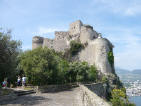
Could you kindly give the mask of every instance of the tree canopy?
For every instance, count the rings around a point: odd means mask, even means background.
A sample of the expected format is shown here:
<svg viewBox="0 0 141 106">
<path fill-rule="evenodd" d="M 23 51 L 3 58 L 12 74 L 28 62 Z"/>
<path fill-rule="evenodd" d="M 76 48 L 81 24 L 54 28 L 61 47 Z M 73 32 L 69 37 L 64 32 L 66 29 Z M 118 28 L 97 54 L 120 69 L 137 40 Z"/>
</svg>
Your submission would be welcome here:
<svg viewBox="0 0 141 106">
<path fill-rule="evenodd" d="M 97 72 L 95 67 L 93 66 L 89 66 L 88 63 L 84 62 L 70 62 L 63 58 L 60 53 L 58 53 L 51 49 L 45 48 L 37 48 L 37 49 L 26 51 L 19 56 L 20 58 L 20 63 L 19 65 L 21 69 L 25 72 L 25 74 L 28 78 L 29 83 L 33 84 L 34 85 L 54 84 L 60 84 L 76 82 L 77 81 L 81 82 L 88 81 L 94 81 L 96 80 Z"/>
<path fill-rule="evenodd" d="M 3 81 L 4 78 L 12 79 L 14 78 L 16 73 L 17 64 L 18 58 L 17 60 L 18 55 L 21 51 L 20 46 L 21 48 L 21 43 L 20 41 L 12 40 L 11 35 L 11 31 L 3 32 L 5 31 L 0 30 L 0 82 Z"/>
</svg>

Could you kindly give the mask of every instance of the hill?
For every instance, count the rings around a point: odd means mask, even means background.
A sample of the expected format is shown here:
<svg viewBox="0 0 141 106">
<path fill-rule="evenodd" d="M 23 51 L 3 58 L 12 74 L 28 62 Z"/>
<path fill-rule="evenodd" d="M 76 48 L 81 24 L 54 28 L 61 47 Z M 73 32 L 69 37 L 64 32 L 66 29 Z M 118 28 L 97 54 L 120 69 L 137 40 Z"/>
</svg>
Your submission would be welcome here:
<svg viewBox="0 0 141 106">
<path fill-rule="evenodd" d="M 119 68 L 116 68 L 116 72 L 122 81 L 123 83 L 128 81 L 132 81 L 141 80 L 141 69 L 136 69 L 131 71 Z"/>
</svg>

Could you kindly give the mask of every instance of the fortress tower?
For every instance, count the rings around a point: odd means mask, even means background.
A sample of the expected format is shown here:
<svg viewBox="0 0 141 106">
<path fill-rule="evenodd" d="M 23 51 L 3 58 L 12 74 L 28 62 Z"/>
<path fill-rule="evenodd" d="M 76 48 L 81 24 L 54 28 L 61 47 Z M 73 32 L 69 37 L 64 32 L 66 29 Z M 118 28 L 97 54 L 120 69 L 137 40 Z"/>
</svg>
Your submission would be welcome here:
<svg viewBox="0 0 141 106">
<path fill-rule="evenodd" d="M 81 28 L 83 25 L 83 23 L 79 20 L 77 21 L 76 21 L 70 24 L 69 33 L 71 35 L 73 35 L 80 34 Z"/>
<path fill-rule="evenodd" d="M 42 47 L 44 38 L 43 37 L 35 36 L 34 36 L 32 40 L 32 49 L 39 48 L 37 47 Z"/>
</svg>

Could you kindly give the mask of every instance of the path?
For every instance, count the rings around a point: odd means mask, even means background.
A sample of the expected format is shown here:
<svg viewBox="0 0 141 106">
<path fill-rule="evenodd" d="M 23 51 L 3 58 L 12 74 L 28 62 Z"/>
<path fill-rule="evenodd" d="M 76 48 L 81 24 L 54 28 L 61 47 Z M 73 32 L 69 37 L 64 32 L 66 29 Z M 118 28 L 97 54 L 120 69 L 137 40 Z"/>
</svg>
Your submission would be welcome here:
<svg viewBox="0 0 141 106">
<path fill-rule="evenodd" d="M 81 104 L 77 102 L 80 101 L 79 98 L 79 94 L 80 88 L 78 87 L 76 88 L 75 88 L 68 90 L 59 92 L 51 93 L 46 93 L 36 94 L 32 94 L 28 95 L 20 96 L 15 100 L 6 102 L 7 103 L 3 102 L 3 104 L 5 106 L 5 105 L 8 106 L 78 106 L 78 104 Z"/>
</svg>

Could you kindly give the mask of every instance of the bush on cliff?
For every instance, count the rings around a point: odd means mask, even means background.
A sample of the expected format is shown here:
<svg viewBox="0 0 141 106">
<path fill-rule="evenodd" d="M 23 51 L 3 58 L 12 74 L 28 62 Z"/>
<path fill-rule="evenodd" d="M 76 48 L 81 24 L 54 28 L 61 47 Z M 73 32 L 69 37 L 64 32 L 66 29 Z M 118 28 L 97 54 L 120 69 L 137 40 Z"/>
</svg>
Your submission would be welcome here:
<svg viewBox="0 0 141 106">
<path fill-rule="evenodd" d="M 91 65 L 89 70 L 88 75 L 89 81 L 94 82 L 96 82 L 98 78 L 98 73 L 96 67 L 93 65 Z"/>
<path fill-rule="evenodd" d="M 126 97 L 126 92 L 125 88 L 120 88 L 122 89 L 113 89 L 111 93 L 112 97 L 111 102 L 113 106 L 136 106 L 134 104 L 129 102 L 127 96 Z"/>
<path fill-rule="evenodd" d="M 69 69 L 67 75 L 67 77 L 70 83 L 71 82 L 95 82 L 97 78 L 97 72 L 95 66 L 91 65 L 93 66 L 89 66 L 87 62 L 72 62 L 71 64 L 70 62 Z"/>
<path fill-rule="evenodd" d="M 77 54 L 83 47 L 83 45 L 79 42 L 74 40 L 70 42 L 70 50 L 71 56 L 73 56 Z"/>
<path fill-rule="evenodd" d="M 72 40 L 70 43 L 70 48 L 65 49 L 65 52 L 63 54 L 63 58 L 64 58 L 71 62 L 75 60 L 72 59 L 72 57 L 78 54 L 78 52 L 80 52 L 84 47 L 84 45 L 80 43 L 82 42 L 78 41 Z"/>
<path fill-rule="evenodd" d="M 86 77 L 85 73 L 86 75 L 86 67 L 83 66 L 83 63 L 76 62 L 72 62 L 71 64 L 70 62 L 69 71 L 74 74 L 69 74 L 69 77 L 71 82 L 81 81 L 85 78 L 83 77 Z M 84 70 L 85 70 L 85 71 L 84 72 Z M 83 75 L 82 76 L 82 74 L 83 74 Z"/>
<path fill-rule="evenodd" d="M 103 75 L 101 80 L 103 83 L 108 81 L 107 77 Z"/>
<path fill-rule="evenodd" d="M 109 51 L 108 54 L 108 60 L 111 65 L 112 67 L 114 63 L 114 56 L 112 51 Z"/>
</svg>

